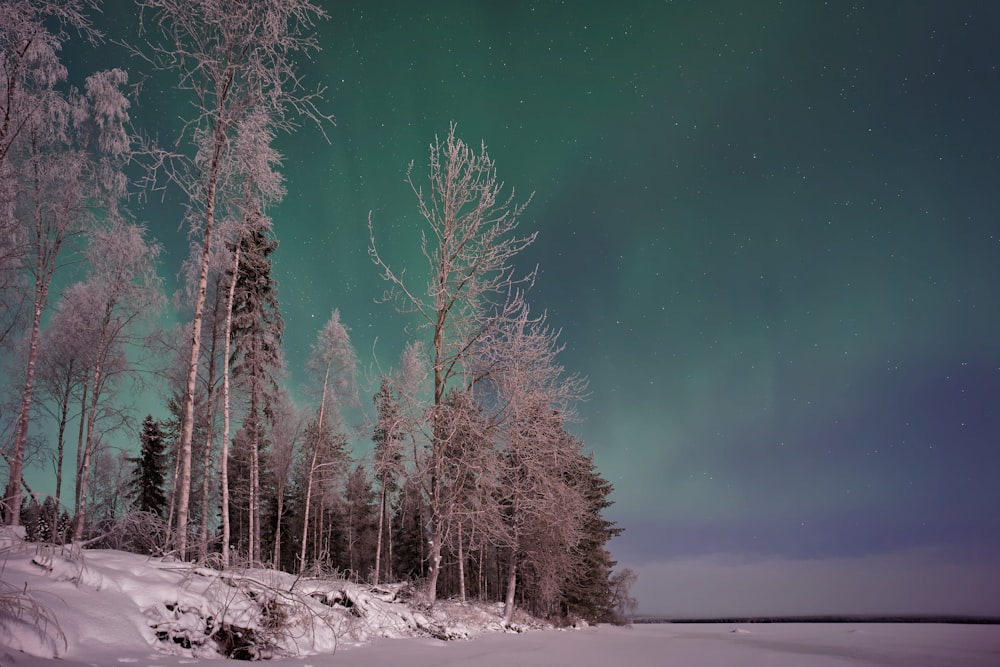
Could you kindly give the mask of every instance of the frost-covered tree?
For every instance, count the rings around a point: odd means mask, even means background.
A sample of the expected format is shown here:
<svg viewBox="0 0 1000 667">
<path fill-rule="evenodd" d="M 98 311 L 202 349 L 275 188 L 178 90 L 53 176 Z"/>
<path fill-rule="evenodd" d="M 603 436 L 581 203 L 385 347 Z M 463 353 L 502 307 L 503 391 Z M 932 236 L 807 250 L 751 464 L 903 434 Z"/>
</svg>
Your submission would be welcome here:
<svg viewBox="0 0 1000 667">
<path fill-rule="evenodd" d="M 383 544 L 386 544 L 387 557 L 384 563 L 391 566 L 392 558 L 391 546 L 392 542 L 391 521 L 387 520 L 393 493 L 397 490 L 399 478 L 403 471 L 403 459 L 402 454 L 404 425 L 398 397 L 390 378 L 383 377 L 378 391 L 373 398 L 376 415 L 376 420 L 372 436 L 375 446 L 373 454 L 374 479 L 378 484 L 378 512 L 373 583 L 378 586 L 381 577 Z"/>
<path fill-rule="evenodd" d="M 56 450 L 53 457 L 53 466 L 55 474 L 55 489 L 54 502 L 58 508 L 62 503 L 65 450 L 69 433 L 67 429 L 71 418 L 82 418 L 85 413 L 85 389 L 88 375 L 89 337 L 81 334 L 83 325 L 81 304 L 65 299 L 65 295 L 60 300 L 47 329 L 43 331 L 37 375 L 38 393 L 42 405 L 56 421 Z M 57 534 L 54 522 L 51 529 L 52 534 Z M 51 515 L 53 523 L 57 518 L 56 513 Z M 79 412 L 72 412 L 79 405 Z"/>
<path fill-rule="evenodd" d="M 234 151 L 241 123 L 254 114 L 262 114 L 271 130 L 291 131 L 298 115 L 320 122 L 328 119 L 315 107 L 323 91 L 303 89 L 294 59 L 314 52 L 319 46 L 312 31 L 315 21 L 326 16 L 321 8 L 308 0 L 262 0 L 250 3 L 213 0 L 139 0 L 147 42 L 136 47 L 136 52 L 159 70 L 177 74 L 179 90 L 190 93 L 191 111 L 186 117 L 174 147 L 149 147 L 154 175 L 167 177 L 186 193 L 193 236 L 201 239 L 198 286 L 192 314 L 188 371 L 181 424 L 180 458 L 181 462 L 177 519 L 178 546 L 182 555 L 186 553 L 189 506 L 195 392 L 200 356 L 201 332 L 215 224 L 246 194 L 247 166 Z"/>
<path fill-rule="evenodd" d="M 546 326 L 544 317 L 532 318 L 526 305 L 478 345 L 477 376 L 483 378 L 480 392 L 487 396 L 495 416 L 501 466 L 499 485 L 503 519 L 493 539 L 508 550 L 505 619 L 509 623 L 512 619 L 519 566 L 530 568 L 534 578 L 534 593 L 543 608 L 552 609 L 560 599 L 562 583 L 570 566 L 572 549 L 578 544 L 587 502 L 581 490 L 567 480 L 567 473 L 577 466 L 579 453 L 577 443 L 564 432 L 563 423 L 574 415 L 575 404 L 582 396 L 586 384 L 580 377 L 566 374 L 557 357 L 561 350 L 557 333 Z"/>
<path fill-rule="evenodd" d="M 273 499 L 273 519 L 271 535 L 273 546 L 272 566 L 280 569 L 282 561 L 282 544 L 284 537 L 283 527 L 287 516 L 287 496 L 298 447 L 303 435 L 304 420 L 303 415 L 286 391 L 281 391 L 272 409 L 272 446 L 270 454 L 270 473 L 272 477 Z"/>
<path fill-rule="evenodd" d="M 342 410 L 357 403 L 356 373 L 357 359 L 349 334 L 349 329 L 341 322 L 339 311 L 335 309 L 317 337 L 309 362 L 309 367 L 318 388 L 319 398 L 314 422 L 306 432 L 303 456 L 308 463 L 305 470 L 303 522 L 300 549 L 299 570 L 304 572 L 309 538 L 310 520 L 315 488 L 320 481 L 316 478 L 324 473 L 329 474 L 346 465 L 346 453 L 343 448 L 342 438 L 337 436 L 343 421 Z"/>
<path fill-rule="evenodd" d="M 422 279 L 393 266 L 383 257 L 375 239 L 374 224 L 369 220 L 370 241 L 369 254 L 390 286 L 385 296 L 404 311 L 415 313 L 425 326 L 429 340 L 430 367 L 433 381 L 430 391 L 434 415 L 453 383 L 464 384 L 473 347 L 514 313 L 521 296 L 514 293 L 518 286 L 532 282 L 534 274 L 518 278 L 512 260 L 535 239 L 535 234 L 517 236 L 518 220 L 526 204 L 516 204 L 513 191 L 504 196 L 502 183 L 497 177 L 494 163 L 483 146 L 478 153 L 457 137 L 454 123 L 444 141 L 437 139 L 430 145 L 427 189 L 417 183 L 411 162 L 407 180 L 415 194 L 422 221 L 421 248 L 427 269 Z M 442 475 L 444 435 L 432 424 L 424 479 L 431 524 L 430 569 L 427 585 L 428 603 L 435 603 L 448 510 L 436 481 Z"/>
<path fill-rule="evenodd" d="M 67 74 L 52 52 L 28 68 L 34 73 L 17 83 L 6 82 L 6 93 L 31 89 L 33 97 L 23 91 L 20 98 L 32 100 L 13 126 L 1 131 L 8 133 L 0 141 L 3 162 L 0 169 L 13 171 L 2 175 L 11 203 L 0 215 L 13 211 L 25 246 L 22 268 L 33 285 L 31 289 L 27 350 L 20 409 L 16 426 L 9 479 L 5 496 L 14 525 L 19 522 L 24 447 L 27 441 L 42 320 L 55 271 L 65 259 L 66 246 L 85 230 L 97 213 L 111 219 L 117 216 L 117 201 L 124 195 L 126 182 L 122 169 L 132 150 L 127 128 L 129 103 L 120 90 L 127 80 L 125 73 L 117 69 L 96 73 L 86 79 L 85 89 L 60 92 L 57 87 Z M 37 16 L 37 30 L 45 31 L 46 19 Z M 4 59 L 9 62 L 12 45 L 4 43 Z M 6 4 L 0 16 L 5 22 L 10 17 Z M 8 101 L 8 111 L 18 103 Z M 46 51 L 57 47 L 50 43 Z M 32 4 L 21 2 L 16 7 Z"/>
<path fill-rule="evenodd" d="M 91 456 L 96 447 L 95 426 L 105 383 L 109 360 L 122 356 L 121 351 L 137 334 L 137 326 L 146 318 L 155 317 L 162 304 L 162 282 L 155 268 L 161 246 L 147 239 L 142 226 L 115 220 L 92 230 L 85 255 L 90 271 L 87 280 L 70 288 L 72 299 L 86 305 L 91 341 L 91 361 L 89 365 L 89 404 L 87 408 L 85 441 L 82 456 L 78 461 L 78 498 L 74 539 L 82 538 L 87 516 L 86 502 Z"/>
</svg>

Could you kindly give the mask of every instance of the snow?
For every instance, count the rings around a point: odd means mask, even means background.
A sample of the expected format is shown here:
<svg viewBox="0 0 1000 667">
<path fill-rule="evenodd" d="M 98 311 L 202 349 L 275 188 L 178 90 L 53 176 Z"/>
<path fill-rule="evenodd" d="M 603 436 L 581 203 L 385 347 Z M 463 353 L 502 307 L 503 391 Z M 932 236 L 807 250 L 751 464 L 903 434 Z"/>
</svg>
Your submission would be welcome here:
<svg viewBox="0 0 1000 667">
<path fill-rule="evenodd" d="M 748 665 L 832 667 L 837 665 L 931 667 L 950 665 L 981 667 L 1000 665 L 1000 626 L 943 624 L 640 624 L 625 628 L 585 625 L 567 630 L 545 629 L 523 617 L 516 631 L 503 627 L 500 607 L 440 601 L 430 613 L 402 601 L 406 589 L 398 585 L 375 588 L 337 580 L 309 579 L 267 570 L 224 571 L 115 551 L 43 546 L 23 542 L 12 530 L 0 528 L 0 664 L 4 667 L 71 667 L 125 665 L 164 667 L 199 664 L 222 659 L 216 637 L 252 633 L 256 641 L 247 651 L 282 667 L 322 667 L 335 664 L 425 666 L 475 664 L 479 667 L 520 665 L 575 666 L 628 664 L 701 666 Z"/>
</svg>

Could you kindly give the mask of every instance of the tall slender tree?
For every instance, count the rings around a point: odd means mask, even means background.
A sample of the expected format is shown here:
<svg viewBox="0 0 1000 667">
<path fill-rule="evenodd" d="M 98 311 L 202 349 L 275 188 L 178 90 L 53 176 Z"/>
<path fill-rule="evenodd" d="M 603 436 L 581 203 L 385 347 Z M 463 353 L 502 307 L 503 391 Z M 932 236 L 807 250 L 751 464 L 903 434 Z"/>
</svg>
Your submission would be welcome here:
<svg viewBox="0 0 1000 667">
<path fill-rule="evenodd" d="M 309 534 L 310 515 L 318 471 L 344 465 L 346 457 L 339 446 L 340 440 L 334 431 L 342 426 L 342 410 L 357 403 L 356 375 L 357 357 L 350 340 L 349 329 L 341 322 L 339 311 L 335 309 L 319 334 L 316 342 L 313 346 L 309 366 L 312 372 L 319 380 L 319 399 L 314 423 L 306 432 L 304 456 L 309 460 L 306 476 L 302 531 L 299 561 L 299 572 L 305 571 Z"/>
<path fill-rule="evenodd" d="M 383 544 L 385 542 L 389 548 L 386 563 L 391 565 L 391 521 L 387 520 L 392 496 L 397 487 L 397 481 L 402 471 L 403 424 L 397 396 L 390 378 L 384 376 L 380 384 L 380 388 L 373 398 L 377 416 L 372 438 L 375 444 L 373 456 L 373 467 L 376 481 L 379 486 L 378 512 L 373 583 L 378 586 L 381 577 Z"/>
<path fill-rule="evenodd" d="M 379 251 L 371 218 L 369 254 L 390 286 L 384 298 L 394 301 L 401 310 L 416 313 L 426 327 L 430 341 L 433 414 L 438 411 L 452 383 L 467 384 L 467 369 L 475 344 L 515 313 L 521 296 L 514 290 L 533 281 L 534 273 L 518 278 L 512 260 L 534 240 L 535 234 L 517 236 L 518 221 L 525 205 L 515 203 L 513 190 L 505 196 L 493 162 L 483 146 L 478 153 L 457 137 L 454 123 L 444 141 L 437 139 L 430 145 L 427 190 L 416 183 L 411 162 L 407 180 L 415 194 L 423 224 L 421 249 L 427 264 L 427 283 L 423 286 L 411 280 L 406 271 L 393 268 Z M 434 605 L 448 511 L 437 480 L 443 474 L 445 435 L 435 423 L 430 438 L 425 485 L 431 525 L 430 568 L 427 584 L 427 602 Z"/>
<path fill-rule="evenodd" d="M 41 404 L 48 410 L 56 421 L 56 451 L 53 458 L 53 466 L 55 474 L 55 493 L 52 499 L 57 509 L 62 507 L 64 464 L 69 422 L 75 416 L 83 417 L 83 412 L 73 416 L 73 406 L 83 404 L 82 395 L 87 379 L 86 367 L 88 337 L 80 334 L 83 328 L 80 310 L 83 305 L 66 299 L 65 295 L 60 300 L 47 328 L 43 333 L 38 373 L 38 387 L 42 399 Z M 51 520 L 50 533 L 55 536 L 57 530 L 55 523 L 58 519 L 59 511 L 46 514 Z"/>
<path fill-rule="evenodd" d="M 86 423 L 86 436 L 82 458 L 78 463 L 78 504 L 73 539 L 82 538 L 87 516 L 87 489 L 91 456 L 95 446 L 95 429 L 98 405 L 101 400 L 108 360 L 130 340 L 142 318 L 155 316 L 163 301 L 161 282 L 156 270 L 156 263 L 160 250 L 159 245 L 146 239 L 144 227 L 114 220 L 109 224 L 92 230 L 86 253 L 91 272 L 86 282 L 74 286 L 77 298 L 91 306 L 92 360 L 90 365 L 89 400 Z"/>
<path fill-rule="evenodd" d="M 260 509 L 260 457 L 267 427 L 278 392 L 277 378 L 283 367 L 281 352 L 283 324 L 277 299 L 276 285 L 273 279 L 271 253 L 277 248 L 277 241 L 269 237 L 270 221 L 259 214 L 248 219 L 240 241 L 240 261 L 234 296 L 231 336 L 233 340 L 232 373 L 244 389 L 249 399 L 249 408 L 244 420 L 244 429 L 249 439 L 248 554 L 252 564 L 260 561 L 261 514 Z"/>
</svg>

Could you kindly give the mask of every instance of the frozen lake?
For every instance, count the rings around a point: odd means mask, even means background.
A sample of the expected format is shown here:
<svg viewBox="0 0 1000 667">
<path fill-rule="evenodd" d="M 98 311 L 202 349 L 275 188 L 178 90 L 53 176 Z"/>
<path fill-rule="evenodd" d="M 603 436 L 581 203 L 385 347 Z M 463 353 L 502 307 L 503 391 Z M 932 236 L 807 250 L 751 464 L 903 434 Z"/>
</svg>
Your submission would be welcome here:
<svg viewBox="0 0 1000 667">
<path fill-rule="evenodd" d="M 424 638 L 382 640 L 370 645 L 343 649 L 332 655 L 320 655 L 258 663 L 284 667 L 370 666 L 433 667 L 472 665 L 479 667 L 621 667 L 625 665 L 658 665 L 688 667 L 754 666 L 865 667 L 997 667 L 1000 663 L 1000 625 L 911 624 L 784 624 L 642 624 L 629 628 L 598 627 L 575 631 L 539 631 L 516 635 L 507 634 L 487 635 L 468 641 L 443 642 Z M 110 651 L 103 656 L 95 655 L 86 660 L 44 660 L 14 653 L 12 665 L 24 667 L 68 667 L 126 665 L 161 667 L 201 664 L 218 667 L 220 660 L 196 660 L 147 652 L 142 655 Z"/>
<path fill-rule="evenodd" d="M 618 667 L 626 665 L 674 665 L 686 667 L 704 667 L 766 665 L 770 667 L 882 666 L 889 667 L 997 667 L 1000 663 L 1000 626 L 931 624 L 642 624 L 627 628 L 598 627 L 579 631 L 529 633 L 522 635 L 488 635 L 472 641 L 445 644 L 422 639 L 386 640 L 373 646 L 351 650 L 349 663 L 359 665 L 402 665 L 420 667 L 473 664 L 479 667 L 541 666 L 558 667 Z M 336 663 L 323 660 L 304 660 L 315 667 Z"/>
</svg>

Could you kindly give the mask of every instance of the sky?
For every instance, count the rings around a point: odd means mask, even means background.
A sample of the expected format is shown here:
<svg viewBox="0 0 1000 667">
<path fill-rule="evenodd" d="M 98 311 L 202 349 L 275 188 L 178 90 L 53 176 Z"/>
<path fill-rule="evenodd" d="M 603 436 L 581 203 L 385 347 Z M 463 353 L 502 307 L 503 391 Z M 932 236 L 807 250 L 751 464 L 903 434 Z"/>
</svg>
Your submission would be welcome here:
<svg viewBox="0 0 1000 667">
<path fill-rule="evenodd" d="M 1000 613 L 1000 596 L 986 582 L 1000 575 L 1000 314 L 996 305 L 1000 278 L 1000 53 L 995 46 L 1000 6 L 990 2 L 479 2 L 338 2 L 318 28 L 322 50 L 300 68 L 308 84 L 326 86 L 325 108 L 337 121 L 322 133 L 310 125 L 278 142 L 289 194 L 271 213 L 280 245 L 274 256 L 291 376 L 302 383 L 309 347 L 335 307 L 350 328 L 368 377 L 396 363 L 407 319 L 376 299 L 385 287 L 367 254 L 369 215 L 384 257 L 417 271 L 419 215 L 405 176 L 410 160 L 421 175 L 430 143 L 456 121 L 460 138 L 475 146 L 484 141 L 501 177 L 521 201 L 534 192 L 521 226 L 539 237 L 519 260 L 522 270 L 540 269 L 529 301 L 563 332 L 565 368 L 589 377 L 589 395 L 573 427 L 615 488 L 608 516 L 626 531 L 612 542 L 613 556 L 639 573 L 640 611 L 655 614 L 724 614 L 747 607 L 765 613 Z M 142 214 L 167 251 L 162 273 L 173 280 L 187 245 L 174 210 L 153 200 Z M 136 125 L 155 131 L 185 109 L 154 77 L 132 110 Z M 79 56 L 79 68 L 126 64 L 134 81 L 143 66 L 109 42 L 97 56 Z M 104 9 L 109 31 L 133 29 L 134 18 L 119 0 Z M 799 574 L 806 569 L 816 586 L 803 595 Z"/>
</svg>

